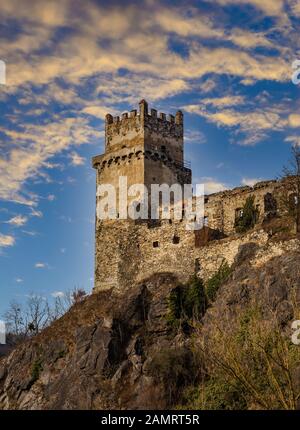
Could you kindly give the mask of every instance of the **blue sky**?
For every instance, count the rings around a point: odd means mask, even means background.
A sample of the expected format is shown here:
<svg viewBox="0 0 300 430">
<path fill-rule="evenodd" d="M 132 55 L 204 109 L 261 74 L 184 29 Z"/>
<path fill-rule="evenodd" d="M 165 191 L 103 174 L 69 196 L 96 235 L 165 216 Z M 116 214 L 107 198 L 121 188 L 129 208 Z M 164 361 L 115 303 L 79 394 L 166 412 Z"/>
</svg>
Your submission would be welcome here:
<svg viewBox="0 0 300 430">
<path fill-rule="evenodd" d="M 185 114 L 185 158 L 192 161 L 194 181 L 205 183 L 207 193 L 278 176 L 284 163 L 288 160 L 291 144 L 300 144 L 299 87 L 291 82 L 293 60 L 300 59 L 298 28 L 300 23 L 300 0 L 284 0 L 146 1 L 131 1 L 61 0 L 57 1 L 25 0 L 0 0 L 0 59 L 7 63 L 6 85 L 0 85 L 0 316 L 12 299 L 22 301 L 32 292 L 49 298 L 76 286 L 90 290 L 93 282 L 95 179 L 90 163 L 91 157 L 103 151 L 103 117 L 108 112 L 114 114 L 136 108 L 140 99 L 145 98 L 151 106 L 166 113 L 174 113 L 180 108 Z"/>
</svg>

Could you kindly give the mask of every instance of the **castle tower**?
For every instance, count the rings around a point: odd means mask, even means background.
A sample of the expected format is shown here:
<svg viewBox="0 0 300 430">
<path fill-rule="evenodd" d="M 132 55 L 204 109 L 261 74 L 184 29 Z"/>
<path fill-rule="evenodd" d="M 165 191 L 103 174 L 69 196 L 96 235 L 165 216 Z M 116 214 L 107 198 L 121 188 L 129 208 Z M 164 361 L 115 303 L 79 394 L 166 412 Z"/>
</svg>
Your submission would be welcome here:
<svg viewBox="0 0 300 430">
<path fill-rule="evenodd" d="M 188 164 L 184 160 L 183 121 L 183 115 L 181 111 L 177 112 L 175 116 L 162 113 L 158 114 L 154 108 L 149 113 L 147 101 L 143 100 L 139 103 L 139 112 L 133 110 L 129 113 L 123 113 L 121 117 L 107 114 L 105 120 L 105 153 L 94 157 L 92 163 L 97 172 L 97 189 L 99 184 L 112 184 L 117 192 L 117 209 L 119 205 L 119 176 L 127 176 L 127 186 L 129 187 L 134 184 L 144 184 L 150 192 L 151 184 L 166 184 L 170 186 L 176 183 L 183 185 L 191 183 L 191 171 Z M 127 240 L 128 228 L 135 228 L 121 219 L 101 221 L 97 219 L 96 226 L 96 265 L 95 286 L 96 290 L 108 288 L 118 283 L 119 265 L 119 251 Z M 112 234 L 117 227 L 119 234 Z M 111 270 L 107 270 L 109 262 Z M 128 198 L 128 205 L 132 202 Z"/>
</svg>

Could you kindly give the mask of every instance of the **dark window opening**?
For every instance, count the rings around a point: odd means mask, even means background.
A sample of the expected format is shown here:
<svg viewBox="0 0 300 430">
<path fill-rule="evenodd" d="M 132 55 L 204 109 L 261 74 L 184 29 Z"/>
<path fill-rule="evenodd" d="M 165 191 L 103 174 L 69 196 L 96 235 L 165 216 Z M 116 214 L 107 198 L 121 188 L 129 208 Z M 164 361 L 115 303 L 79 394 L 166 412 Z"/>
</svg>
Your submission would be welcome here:
<svg viewBox="0 0 300 430">
<path fill-rule="evenodd" d="M 276 213 L 277 209 L 277 202 L 276 200 L 271 193 L 267 193 L 264 197 L 264 212 L 266 213 L 273 212 L 271 213 Z"/>
<path fill-rule="evenodd" d="M 180 240 L 180 238 L 178 236 L 174 235 L 172 240 L 173 244 L 179 244 Z"/>
<path fill-rule="evenodd" d="M 166 146 L 162 145 L 161 147 L 161 151 L 164 152 L 166 151 Z"/>
<path fill-rule="evenodd" d="M 201 269 L 200 260 L 201 259 L 197 258 L 195 260 L 195 271 L 196 273 L 200 271 Z"/>
<path fill-rule="evenodd" d="M 154 241 L 153 244 L 153 248 L 158 248 L 159 246 L 159 242 L 158 241 Z"/>
</svg>

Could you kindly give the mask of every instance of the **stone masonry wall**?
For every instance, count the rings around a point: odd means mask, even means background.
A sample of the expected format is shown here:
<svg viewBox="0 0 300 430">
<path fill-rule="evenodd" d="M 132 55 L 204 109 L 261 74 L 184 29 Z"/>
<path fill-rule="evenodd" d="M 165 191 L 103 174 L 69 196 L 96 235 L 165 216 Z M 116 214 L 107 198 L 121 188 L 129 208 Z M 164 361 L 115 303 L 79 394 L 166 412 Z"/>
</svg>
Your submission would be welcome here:
<svg viewBox="0 0 300 430">
<path fill-rule="evenodd" d="M 232 234 L 234 231 L 235 220 L 238 215 L 239 211 L 243 206 L 249 196 L 254 196 L 254 203 L 258 212 L 258 223 L 262 222 L 265 217 L 273 210 L 277 210 L 278 213 L 282 213 L 286 211 L 286 207 L 283 207 L 283 200 L 282 196 L 286 191 L 286 190 L 282 181 L 271 180 L 257 183 L 253 187 L 247 186 L 221 192 L 206 196 L 205 201 L 205 209 L 206 223 L 210 228 L 219 230 L 227 234 Z M 277 209 L 273 209 L 275 204 Z"/>
<path fill-rule="evenodd" d="M 147 278 L 156 273 L 170 272 L 177 275 L 179 282 L 185 282 L 195 272 L 201 277 L 206 280 L 217 271 L 224 259 L 229 265 L 233 263 L 241 245 L 251 242 L 257 244 L 257 258 L 253 264 L 261 264 L 274 256 L 281 255 L 284 251 L 299 248 L 299 241 L 295 240 L 290 242 L 274 243 L 268 241 L 268 234 L 262 229 L 255 230 L 247 234 L 241 235 L 236 234 L 220 240 L 211 241 L 205 246 L 195 247 L 195 233 L 185 229 L 185 223 L 174 222 L 170 224 L 169 220 L 162 220 L 159 225 L 153 226 L 146 222 L 137 223 L 133 221 L 111 221 L 102 231 L 98 230 L 97 243 L 102 243 L 101 251 L 98 255 L 97 267 L 102 267 L 96 275 L 95 292 L 104 289 L 113 287 L 117 290 L 122 291 Z"/>
<path fill-rule="evenodd" d="M 287 209 L 282 203 L 282 197 L 286 192 L 285 184 L 281 181 L 262 181 L 251 187 L 242 187 L 205 196 L 205 205 L 204 209 L 205 223 L 212 231 L 220 233 L 218 239 L 201 246 L 196 238 L 195 232 L 186 230 L 185 222 L 166 220 L 156 222 L 124 220 L 116 219 L 96 222 L 95 291 L 112 287 L 119 289 L 130 288 L 133 284 L 158 272 L 171 272 L 177 275 L 180 281 L 186 281 L 189 276 L 195 272 L 205 279 L 217 271 L 224 258 L 231 265 L 241 244 L 252 241 L 263 247 L 267 242 L 267 235 L 262 231 L 240 236 L 235 234 L 235 221 L 249 196 L 254 196 L 254 201 L 258 214 L 258 226 L 270 215 L 285 213 Z M 175 116 L 162 113 L 158 114 L 154 108 L 149 113 L 147 103 L 143 99 L 139 105 L 139 114 L 135 109 L 128 113 L 123 113 L 121 118 L 107 114 L 105 124 L 105 153 L 93 158 L 93 166 L 97 172 L 97 184 L 112 184 L 117 192 L 117 205 L 118 199 L 119 176 L 127 176 L 128 186 L 135 184 L 144 184 L 150 190 L 151 184 L 191 184 L 191 170 L 184 161 L 183 146 L 183 114 L 179 110 Z M 137 197 L 133 197 L 127 201 L 129 205 Z M 271 256 L 279 249 L 270 251 Z"/>
</svg>

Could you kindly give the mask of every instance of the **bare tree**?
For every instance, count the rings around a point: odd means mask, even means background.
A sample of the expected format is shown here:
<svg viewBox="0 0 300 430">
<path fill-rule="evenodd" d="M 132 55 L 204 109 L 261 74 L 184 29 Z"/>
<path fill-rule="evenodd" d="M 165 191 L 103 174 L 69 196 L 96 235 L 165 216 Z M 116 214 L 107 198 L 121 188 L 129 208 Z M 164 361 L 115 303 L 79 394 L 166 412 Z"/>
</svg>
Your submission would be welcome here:
<svg viewBox="0 0 300 430">
<path fill-rule="evenodd" d="M 35 335 L 48 325 L 50 321 L 51 311 L 48 301 L 43 297 L 36 295 L 31 295 L 27 300 L 26 304 L 23 306 L 19 303 L 15 301 L 11 302 L 7 311 L 5 312 L 4 317 L 8 331 L 11 335 L 19 339 L 32 335 Z"/>
<path fill-rule="evenodd" d="M 38 333 L 49 324 L 51 317 L 51 312 L 50 307 L 48 301 L 44 297 L 37 295 L 32 295 L 28 298 L 27 303 L 25 316 L 27 323 L 27 333 L 34 335 Z"/>
<path fill-rule="evenodd" d="M 54 304 L 51 309 L 51 322 L 59 318 L 65 314 L 74 304 L 82 301 L 87 295 L 86 291 L 84 289 L 75 287 L 73 290 L 70 290 L 63 294 L 58 295 L 55 299 Z"/>
<path fill-rule="evenodd" d="M 26 330 L 26 323 L 21 305 L 15 301 L 12 301 L 9 306 L 8 310 L 5 312 L 4 317 L 6 324 L 8 332 L 10 332 L 17 336 L 20 336 L 25 334 Z"/>
<path fill-rule="evenodd" d="M 80 288 L 75 288 L 73 291 L 71 296 L 73 301 L 73 304 L 80 302 L 87 296 L 87 294 L 84 289 Z"/>
<path fill-rule="evenodd" d="M 286 180 L 284 185 L 285 191 L 283 195 L 283 203 L 287 208 L 289 213 L 295 221 L 296 225 L 296 230 L 298 234 L 300 231 L 300 147 L 295 145 L 294 144 L 291 151 L 292 155 L 288 165 L 283 168 L 281 179 Z"/>
<path fill-rule="evenodd" d="M 55 299 L 53 305 L 50 305 L 48 300 L 44 297 L 39 295 L 31 294 L 23 306 L 19 303 L 15 301 L 11 302 L 8 309 L 3 316 L 7 326 L 9 334 L 14 338 L 14 343 L 15 343 L 29 336 L 33 336 L 37 334 L 46 327 L 56 320 L 64 315 L 74 304 L 82 301 L 88 295 L 82 288 L 74 288 L 74 289 L 59 295 Z"/>
</svg>

